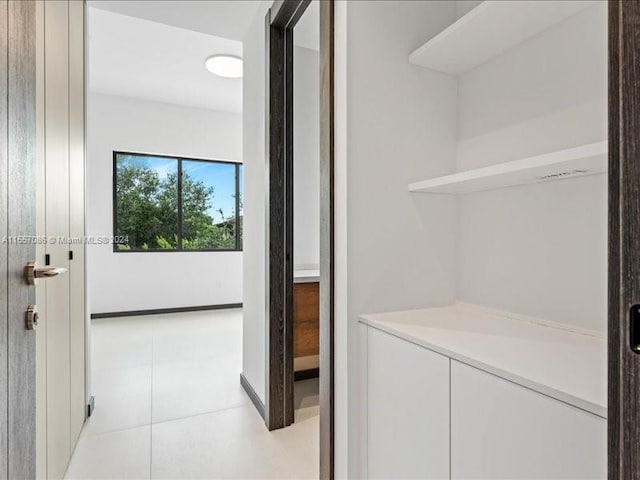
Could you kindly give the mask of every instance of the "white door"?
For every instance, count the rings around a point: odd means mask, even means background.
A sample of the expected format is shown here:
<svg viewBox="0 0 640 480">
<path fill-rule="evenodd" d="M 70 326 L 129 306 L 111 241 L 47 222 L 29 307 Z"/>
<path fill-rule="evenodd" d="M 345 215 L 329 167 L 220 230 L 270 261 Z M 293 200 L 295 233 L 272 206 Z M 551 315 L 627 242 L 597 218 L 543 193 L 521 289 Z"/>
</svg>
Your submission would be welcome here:
<svg viewBox="0 0 640 480">
<path fill-rule="evenodd" d="M 39 266 L 48 265 L 68 269 L 66 274 L 38 283 L 37 298 L 41 322 L 37 332 L 37 447 L 38 464 L 37 473 L 39 478 L 63 478 L 85 418 L 86 407 L 85 388 L 85 355 L 84 236 L 84 2 L 77 0 L 55 2 L 39 1 L 37 5 L 38 97 L 37 232 L 42 241 L 38 246 L 36 262 Z"/>
</svg>

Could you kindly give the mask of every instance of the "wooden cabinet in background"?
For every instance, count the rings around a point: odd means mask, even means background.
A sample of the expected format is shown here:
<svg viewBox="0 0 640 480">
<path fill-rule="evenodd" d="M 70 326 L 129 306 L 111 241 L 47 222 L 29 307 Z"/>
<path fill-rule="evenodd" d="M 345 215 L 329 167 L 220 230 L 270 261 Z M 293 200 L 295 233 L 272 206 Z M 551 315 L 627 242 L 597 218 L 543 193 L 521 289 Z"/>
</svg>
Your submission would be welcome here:
<svg viewBox="0 0 640 480">
<path fill-rule="evenodd" d="M 319 354 L 319 282 L 294 283 L 294 358 L 299 359 L 305 357 L 317 357 Z M 309 368 L 306 365 L 295 369 L 298 370 Z"/>
</svg>

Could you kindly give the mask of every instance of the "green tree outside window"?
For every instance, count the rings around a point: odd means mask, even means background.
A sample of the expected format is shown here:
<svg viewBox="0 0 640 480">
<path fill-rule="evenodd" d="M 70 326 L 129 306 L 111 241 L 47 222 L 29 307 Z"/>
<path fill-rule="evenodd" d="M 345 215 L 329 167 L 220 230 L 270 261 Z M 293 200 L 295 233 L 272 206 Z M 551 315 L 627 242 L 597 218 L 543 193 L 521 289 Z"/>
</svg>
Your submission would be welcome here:
<svg viewBox="0 0 640 480">
<path fill-rule="evenodd" d="M 115 246 L 116 251 L 199 250 L 240 250 L 242 245 L 241 210 L 241 165 L 235 163 L 160 157 L 138 154 L 114 153 L 115 179 L 115 236 L 128 238 L 128 243 L 120 243 Z"/>
</svg>

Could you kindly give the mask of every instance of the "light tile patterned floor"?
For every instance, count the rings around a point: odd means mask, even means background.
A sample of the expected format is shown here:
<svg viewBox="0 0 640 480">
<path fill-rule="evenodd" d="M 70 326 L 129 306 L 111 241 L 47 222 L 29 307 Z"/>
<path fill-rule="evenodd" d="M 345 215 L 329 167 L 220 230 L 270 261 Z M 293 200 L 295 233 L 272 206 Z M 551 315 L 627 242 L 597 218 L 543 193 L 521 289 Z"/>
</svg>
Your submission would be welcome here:
<svg viewBox="0 0 640 480">
<path fill-rule="evenodd" d="M 96 410 L 85 426 L 67 472 L 66 479 L 147 479 L 151 478 L 194 479 L 240 478 L 249 479 L 273 478 L 318 479 L 318 418 L 317 379 L 296 384 L 296 424 L 283 430 L 268 432 L 263 421 L 240 386 L 242 329 L 242 310 L 227 310 L 98 320 L 92 321 L 91 338 L 92 349 L 91 364 L 93 392 L 96 398 Z"/>
</svg>

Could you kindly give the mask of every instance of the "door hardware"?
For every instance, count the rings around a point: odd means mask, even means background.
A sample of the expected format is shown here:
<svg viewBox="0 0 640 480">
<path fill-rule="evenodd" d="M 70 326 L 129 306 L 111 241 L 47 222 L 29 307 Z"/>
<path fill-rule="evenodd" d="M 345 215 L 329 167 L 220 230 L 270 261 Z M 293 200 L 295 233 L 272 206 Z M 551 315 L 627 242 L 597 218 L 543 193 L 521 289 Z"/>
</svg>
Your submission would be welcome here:
<svg viewBox="0 0 640 480">
<path fill-rule="evenodd" d="M 26 330 L 35 330 L 38 325 L 39 315 L 36 309 L 36 305 L 29 305 L 25 312 Z"/>
<path fill-rule="evenodd" d="M 34 262 L 28 262 L 24 270 L 24 276 L 27 284 L 31 285 L 35 285 L 35 279 L 40 278 L 46 279 L 49 278 L 54 277 L 67 272 L 67 268 L 57 267 L 36 267 Z"/>
<path fill-rule="evenodd" d="M 630 346 L 631 350 L 635 353 L 640 354 L 640 304 L 636 304 L 630 308 L 629 325 L 629 329 Z"/>
</svg>

